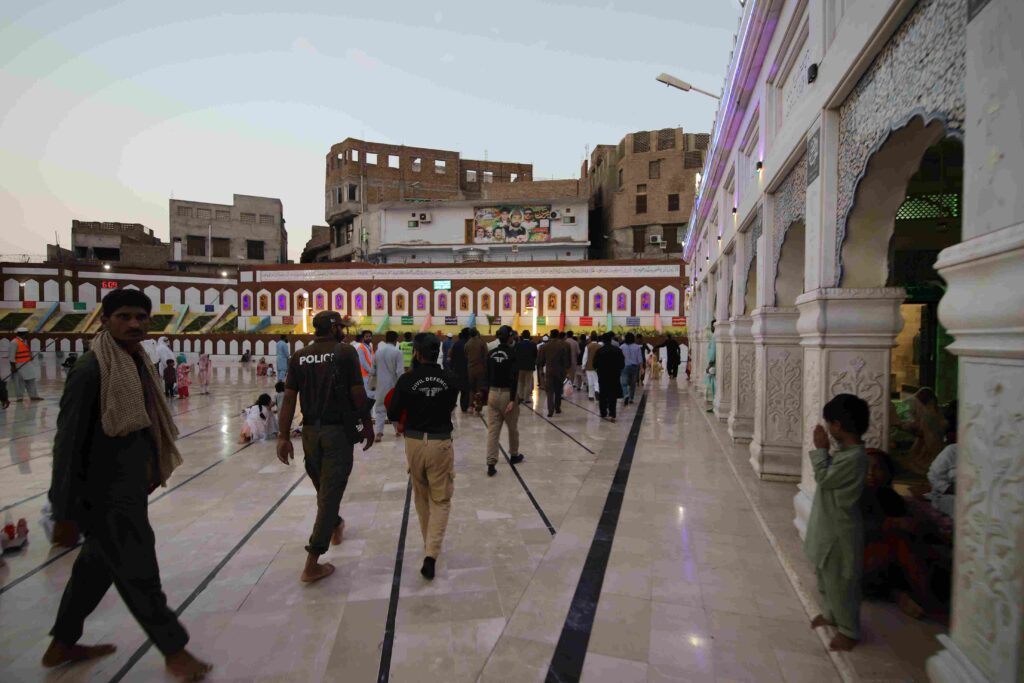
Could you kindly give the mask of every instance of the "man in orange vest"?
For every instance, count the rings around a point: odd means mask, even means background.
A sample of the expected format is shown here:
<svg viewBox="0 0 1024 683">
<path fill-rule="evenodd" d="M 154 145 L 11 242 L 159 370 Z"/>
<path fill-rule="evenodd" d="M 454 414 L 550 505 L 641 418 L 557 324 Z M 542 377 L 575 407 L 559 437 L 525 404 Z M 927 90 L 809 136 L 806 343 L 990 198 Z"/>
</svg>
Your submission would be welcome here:
<svg viewBox="0 0 1024 683">
<path fill-rule="evenodd" d="M 39 396 L 36 383 L 39 376 L 39 369 L 26 337 L 28 330 L 22 327 L 17 329 L 12 345 L 13 356 L 11 364 L 11 371 L 14 382 L 15 401 L 20 401 L 26 391 L 31 401 L 42 401 L 43 399 Z"/>
<path fill-rule="evenodd" d="M 372 346 L 372 333 L 368 330 L 363 330 L 353 343 L 359 357 L 361 374 L 363 379 L 364 389 L 368 398 L 375 399 L 375 394 L 374 390 L 370 388 L 370 377 L 374 364 L 374 352 Z"/>
</svg>

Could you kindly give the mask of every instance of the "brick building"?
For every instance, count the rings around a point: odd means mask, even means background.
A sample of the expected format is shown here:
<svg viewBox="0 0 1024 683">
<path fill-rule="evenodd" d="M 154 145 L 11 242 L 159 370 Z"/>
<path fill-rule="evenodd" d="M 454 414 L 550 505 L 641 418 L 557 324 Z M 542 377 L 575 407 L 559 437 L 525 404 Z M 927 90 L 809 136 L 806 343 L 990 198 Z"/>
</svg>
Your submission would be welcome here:
<svg viewBox="0 0 1024 683">
<path fill-rule="evenodd" d="M 590 227 L 591 253 L 594 258 L 648 258 L 673 255 L 681 256 L 682 244 L 709 141 L 708 134 L 684 133 L 681 128 L 667 128 L 654 131 L 640 131 L 626 135 L 617 145 L 598 145 L 592 152 L 587 174 L 589 181 L 592 213 Z"/>
<path fill-rule="evenodd" d="M 170 245 L 155 236 L 152 229 L 137 223 L 103 222 L 73 220 L 71 232 L 72 244 L 70 250 L 62 249 L 55 245 L 48 245 L 48 260 L 80 263 L 117 265 L 135 268 L 166 269 L 171 254 Z"/>
<path fill-rule="evenodd" d="M 214 272 L 243 265 L 288 263 L 287 235 L 281 199 L 235 194 L 231 205 L 173 199 L 169 200 L 169 221 L 172 252 L 170 265 L 181 270 Z"/>
<path fill-rule="evenodd" d="M 494 182 L 532 181 L 532 164 L 463 159 L 457 151 L 386 144 L 347 138 L 331 147 L 325 161 L 325 219 L 330 229 L 331 248 L 330 261 L 366 260 L 355 245 L 358 241 L 353 225 L 356 217 L 377 205 L 388 202 L 462 200 L 481 199 L 486 188 Z"/>
<path fill-rule="evenodd" d="M 327 226 L 313 225 L 311 231 L 311 237 L 306 243 L 301 255 L 300 262 L 305 263 L 324 262 L 330 260 L 331 242 L 331 228 Z"/>
</svg>

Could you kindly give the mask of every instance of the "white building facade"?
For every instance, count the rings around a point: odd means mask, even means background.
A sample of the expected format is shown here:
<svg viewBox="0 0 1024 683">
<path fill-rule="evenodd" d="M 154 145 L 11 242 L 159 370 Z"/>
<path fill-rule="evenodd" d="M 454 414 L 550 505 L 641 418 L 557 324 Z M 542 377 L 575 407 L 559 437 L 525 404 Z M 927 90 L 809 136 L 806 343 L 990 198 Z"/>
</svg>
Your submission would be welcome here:
<svg viewBox="0 0 1024 683">
<path fill-rule="evenodd" d="M 872 421 L 866 444 L 889 452 L 898 426 L 895 405 L 921 386 L 933 387 L 942 401 L 958 408 L 959 452 L 951 629 L 927 669 L 936 681 L 1024 681 L 1024 377 L 1024 206 L 1017 189 L 1024 172 L 1024 4 L 1018 0 L 747 0 L 684 251 L 695 284 L 687 297 L 696 393 L 728 428 L 734 442 L 750 444 L 751 465 L 760 477 L 795 481 L 795 523 L 803 534 L 816 484 L 806 456 L 823 404 L 838 393 L 855 393 L 869 402 Z M 717 346 L 713 394 L 703 384 L 712 334 Z"/>
</svg>

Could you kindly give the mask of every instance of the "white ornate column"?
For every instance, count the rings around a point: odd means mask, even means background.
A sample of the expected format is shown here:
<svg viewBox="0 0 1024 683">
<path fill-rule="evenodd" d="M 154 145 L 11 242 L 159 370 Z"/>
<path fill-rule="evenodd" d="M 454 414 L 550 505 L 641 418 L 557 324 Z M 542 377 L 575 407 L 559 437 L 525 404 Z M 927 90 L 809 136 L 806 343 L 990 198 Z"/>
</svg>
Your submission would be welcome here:
<svg viewBox="0 0 1024 683">
<path fill-rule="evenodd" d="M 756 399 L 752 439 L 750 443 L 751 465 L 761 479 L 799 480 L 801 473 L 803 430 L 803 353 L 797 328 L 798 310 L 794 307 L 761 307 L 754 311 L 752 317 L 752 332 L 755 348 L 755 389 Z"/>
<path fill-rule="evenodd" d="M 864 438 L 868 447 L 886 447 L 885 438 L 889 431 L 889 407 L 891 352 L 903 324 L 900 307 L 906 296 L 903 288 L 821 288 L 797 297 L 798 318 L 797 327 L 802 343 L 804 381 L 802 441 L 802 473 L 799 491 L 794 500 L 796 515 L 794 522 L 803 537 L 816 485 L 807 454 L 812 448 L 810 435 L 814 426 L 821 423 L 822 407 L 833 397 L 841 393 L 855 394 L 866 401 L 870 408 L 870 427 Z"/>
<path fill-rule="evenodd" d="M 732 377 L 731 340 L 730 302 L 733 276 L 732 267 L 733 258 L 731 254 L 725 254 L 720 261 L 718 288 L 716 300 L 716 319 L 714 334 L 716 350 L 715 373 L 715 392 L 713 406 L 714 415 L 722 422 L 727 421 L 731 406 Z"/>
<path fill-rule="evenodd" d="M 734 441 L 743 444 L 750 443 L 753 431 L 755 404 L 755 350 L 752 332 L 753 319 L 748 316 L 738 316 L 731 320 L 730 338 L 731 342 L 731 375 L 733 383 L 730 411 L 728 418 L 728 431 Z"/>
</svg>

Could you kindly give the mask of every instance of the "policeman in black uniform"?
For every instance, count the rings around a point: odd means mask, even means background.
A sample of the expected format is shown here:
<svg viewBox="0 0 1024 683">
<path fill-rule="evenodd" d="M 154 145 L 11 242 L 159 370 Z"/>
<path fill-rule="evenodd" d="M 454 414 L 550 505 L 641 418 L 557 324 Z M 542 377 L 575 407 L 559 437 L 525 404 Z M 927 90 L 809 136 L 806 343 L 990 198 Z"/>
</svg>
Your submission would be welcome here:
<svg viewBox="0 0 1024 683">
<path fill-rule="evenodd" d="M 517 390 L 519 374 L 512 328 L 504 324 L 497 332 L 498 346 L 488 353 L 486 369 L 486 380 L 488 389 L 487 412 L 488 436 L 486 457 L 488 476 L 495 476 L 501 428 L 503 423 L 508 426 L 509 440 L 509 452 L 511 464 L 517 464 L 525 458 L 519 451 L 518 414 Z"/>
<path fill-rule="evenodd" d="M 425 558 L 420 573 L 429 580 L 434 577 L 436 560 L 439 555 L 446 530 L 454 487 L 454 460 L 452 440 L 453 425 L 451 416 L 456 404 L 460 383 L 455 374 L 440 367 L 437 362 L 441 341 L 432 333 L 419 333 L 413 340 L 414 368 L 399 378 L 387 411 L 390 420 L 404 425 L 405 445 L 409 474 L 412 481 L 415 503 L 425 547 Z"/>
</svg>

